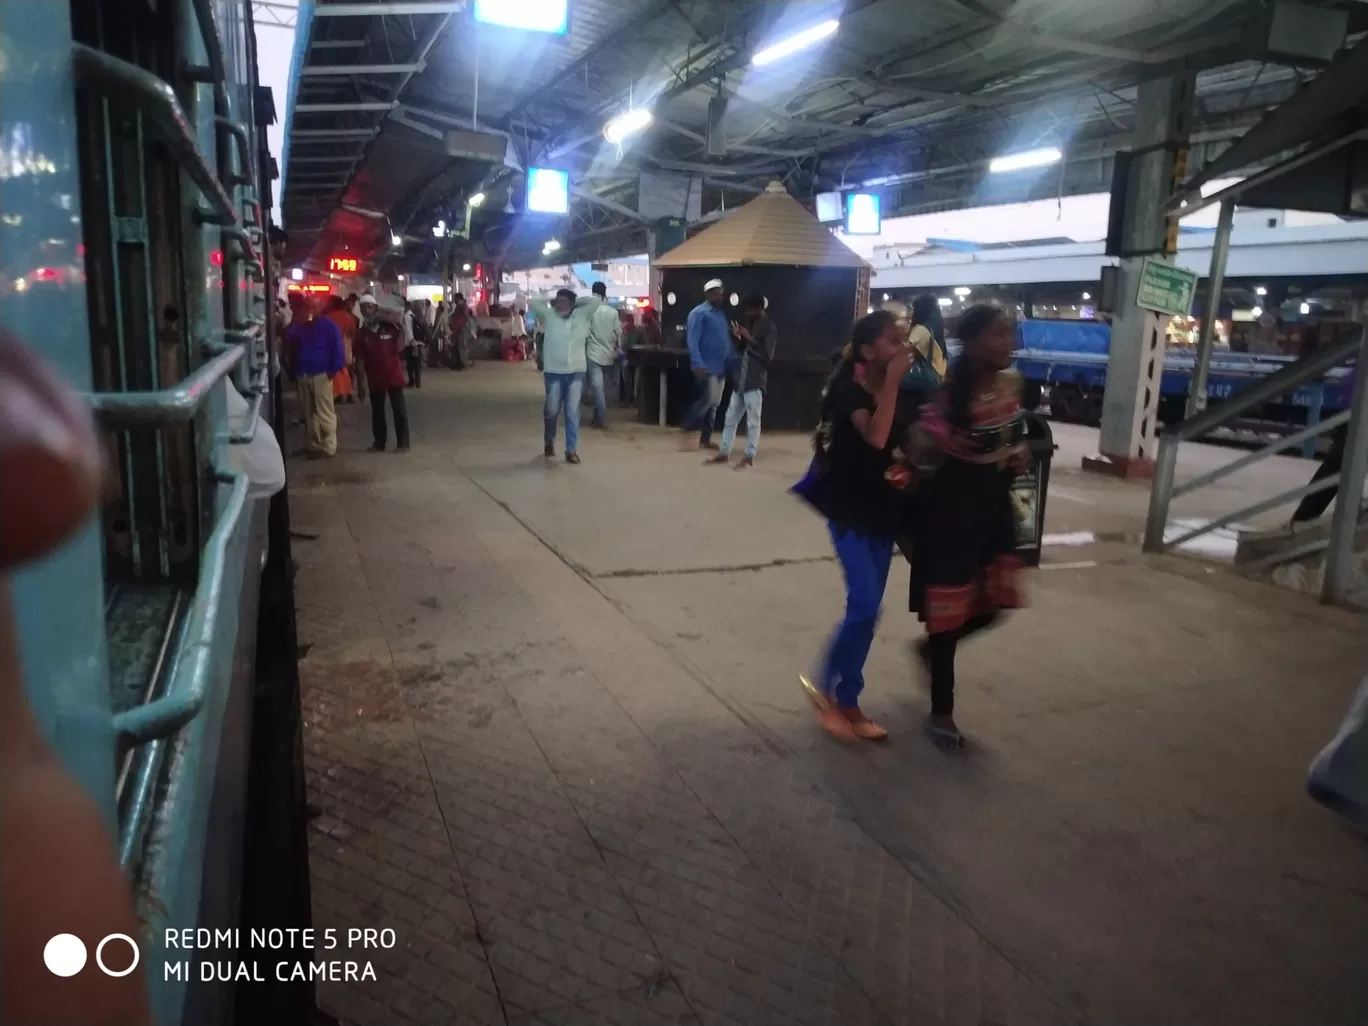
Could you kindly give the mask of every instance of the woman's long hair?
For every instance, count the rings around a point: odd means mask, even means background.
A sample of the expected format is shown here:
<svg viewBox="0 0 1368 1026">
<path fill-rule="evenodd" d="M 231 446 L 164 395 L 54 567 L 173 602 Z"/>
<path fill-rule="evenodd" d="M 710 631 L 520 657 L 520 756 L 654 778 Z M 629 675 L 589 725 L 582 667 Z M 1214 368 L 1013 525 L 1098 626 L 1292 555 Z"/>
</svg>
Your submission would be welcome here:
<svg viewBox="0 0 1368 1026">
<path fill-rule="evenodd" d="M 944 352 L 946 346 L 944 326 L 944 322 L 938 298 L 931 294 L 921 294 L 914 300 L 911 312 L 913 324 L 926 327 Z"/>
<path fill-rule="evenodd" d="M 856 322 L 852 330 L 851 340 L 841 351 L 833 371 L 823 388 L 817 433 L 814 439 L 814 445 L 819 454 L 825 453 L 828 441 L 832 416 L 832 398 L 840 383 L 854 378 L 857 367 L 865 362 L 863 347 L 872 345 L 887 331 L 896 324 L 896 318 L 889 310 L 877 310 Z"/>
<path fill-rule="evenodd" d="M 970 428 L 970 402 L 972 397 L 974 373 L 968 357 L 969 347 L 1005 313 L 997 304 L 975 304 L 963 312 L 959 320 L 958 335 L 963 349 L 950 368 L 947 377 L 947 416 L 950 423 L 957 428 Z"/>
</svg>

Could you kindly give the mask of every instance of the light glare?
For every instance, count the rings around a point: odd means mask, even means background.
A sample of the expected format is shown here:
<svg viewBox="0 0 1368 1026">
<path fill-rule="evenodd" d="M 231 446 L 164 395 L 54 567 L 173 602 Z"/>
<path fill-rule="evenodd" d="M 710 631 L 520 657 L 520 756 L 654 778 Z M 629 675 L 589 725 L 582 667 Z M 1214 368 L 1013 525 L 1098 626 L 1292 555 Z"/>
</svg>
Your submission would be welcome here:
<svg viewBox="0 0 1368 1026">
<path fill-rule="evenodd" d="M 1062 152 L 1057 148 L 1049 147 L 997 157 L 990 161 L 989 170 L 994 174 L 1050 165 L 1062 159 Z"/>
<path fill-rule="evenodd" d="M 619 144 L 627 137 L 644 129 L 651 123 L 653 116 L 650 110 L 643 108 L 633 108 L 610 120 L 604 125 L 604 137 L 611 144 Z"/>
<path fill-rule="evenodd" d="M 760 50 L 753 55 L 751 63 L 755 66 L 766 66 L 804 49 L 836 33 L 839 27 L 839 19 L 831 19 L 808 28 Z"/>
<path fill-rule="evenodd" d="M 568 0 L 475 0 L 474 17 L 475 22 L 510 28 L 564 35 L 568 29 Z"/>
</svg>

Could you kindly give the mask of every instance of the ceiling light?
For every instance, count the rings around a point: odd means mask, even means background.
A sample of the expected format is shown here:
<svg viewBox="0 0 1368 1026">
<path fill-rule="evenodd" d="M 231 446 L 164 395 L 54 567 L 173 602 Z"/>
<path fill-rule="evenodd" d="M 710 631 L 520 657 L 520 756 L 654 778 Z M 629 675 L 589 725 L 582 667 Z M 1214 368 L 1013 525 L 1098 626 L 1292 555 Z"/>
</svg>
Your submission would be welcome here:
<svg viewBox="0 0 1368 1026">
<path fill-rule="evenodd" d="M 561 248 L 561 243 L 557 240 L 553 238 L 544 243 L 543 252 L 545 254 L 553 253 Z"/>
<path fill-rule="evenodd" d="M 956 287 L 953 291 L 955 296 L 963 298 L 968 296 L 972 293 L 972 288 L 962 286 L 960 287 Z"/>
<path fill-rule="evenodd" d="M 406 278 L 403 274 L 399 274 L 398 276 L 397 274 L 397 280 L 402 281 Z"/>
<path fill-rule="evenodd" d="M 401 236 L 396 234 L 392 234 L 391 241 L 393 247 L 400 247 L 403 243 Z"/>
<path fill-rule="evenodd" d="M 653 116 L 649 109 L 641 108 L 633 108 L 610 120 L 604 125 L 603 133 L 606 140 L 611 144 L 620 144 L 625 138 L 642 130 L 651 123 Z"/>
<path fill-rule="evenodd" d="M 463 272 L 468 272 L 472 270 L 471 264 L 465 263 L 462 267 Z"/>
<path fill-rule="evenodd" d="M 485 202 L 486 196 L 484 192 L 477 192 L 467 199 L 468 206 L 472 208 L 478 208 Z"/>
<path fill-rule="evenodd" d="M 298 282 L 304 278 L 304 271 L 300 268 L 295 267 L 291 271 L 291 279 Z"/>
<path fill-rule="evenodd" d="M 1062 152 L 1057 148 L 1049 147 L 1006 155 L 992 159 L 989 164 L 989 170 L 993 173 L 1007 172 L 1049 165 L 1062 160 Z"/>
<path fill-rule="evenodd" d="M 944 297 L 940 297 L 937 301 L 939 306 L 944 307 L 949 307 L 954 304 L 952 299 Z"/>
<path fill-rule="evenodd" d="M 891 297 L 889 293 L 883 293 L 882 300 L 886 302 L 890 300 Z"/>
<path fill-rule="evenodd" d="M 1304 302 L 1299 305 L 1299 313 L 1302 315 L 1308 315 L 1311 311 L 1310 303 Z"/>
<path fill-rule="evenodd" d="M 1084 292 L 1081 296 L 1083 301 L 1088 301 L 1092 298 L 1089 292 Z"/>
<path fill-rule="evenodd" d="M 839 19 L 830 19 L 790 36 L 760 50 L 753 55 L 751 63 L 756 66 L 765 66 L 806 48 L 836 33 L 839 27 Z"/>
<path fill-rule="evenodd" d="M 1256 319 L 1262 317 L 1263 311 L 1260 306 L 1254 306 L 1250 312 L 1252 317 Z"/>
<path fill-rule="evenodd" d="M 474 21 L 481 23 L 509 28 L 563 35 L 568 31 L 568 0 L 474 0 Z"/>
<path fill-rule="evenodd" d="M 1260 296 L 1264 296 L 1267 294 L 1267 290 L 1265 286 L 1260 285 L 1255 288 L 1256 295 Z"/>
<path fill-rule="evenodd" d="M 432 231 L 433 236 L 441 238 L 445 236 L 447 231 L 446 221 L 440 220 L 433 226 Z"/>
</svg>

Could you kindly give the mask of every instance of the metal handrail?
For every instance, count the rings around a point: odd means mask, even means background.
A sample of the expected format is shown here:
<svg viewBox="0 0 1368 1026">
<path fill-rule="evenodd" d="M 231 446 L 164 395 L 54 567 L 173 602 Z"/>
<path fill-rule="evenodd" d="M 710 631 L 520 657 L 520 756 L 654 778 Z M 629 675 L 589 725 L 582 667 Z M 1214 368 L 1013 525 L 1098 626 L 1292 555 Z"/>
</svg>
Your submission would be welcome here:
<svg viewBox="0 0 1368 1026">
<path fill-rule="evenodd" d="M 114 717 L 113 725 L 120 742 L 128 744 L 140 744 L 169 736 L 191 721 L 203 707 L 213 671 L 213 657 L 220 610 L 224 600 L 229 545 L 247 507 L 248 479 L 245 474 L 218 470 L 213 477 L 216 482 L 231 485 L 229 496 L 203 550 L 198 579 L 181 644 L 177 652 L 174 672 L 164 695 L 146 704 L 125 711 Z"/>
<path fill-rule="evenodd" d="M 1350 337 L 1325 348 L 1317 349 L 1314 353 L 1254 382 L 1250 386 L 1210 407 L 1198 414 L 1164 430 L 1161 441 L 1172 438 L 1174 442 L 1191 440 L 1207 433 L 1226 422 L 1299 386 L 1319 377 L 1358 352 L 1360 344 L 1356 337 Z"/>
<path fill-rule="evenodd" d="M 229 225 L 238 224 L 238 218 L 232 199 L 219 182 L 216 174 L 198 148 L 194 132 L 173 88 L 164 80 L 137 66 L 82 44 L 72 44 L 73 67 L 81 84 L 98 86 L 110 93 L 129 99 L 146 115 L 181 167 L 209 202 L 215 219 Z"/>
<path fill-rule="evenodd" d="M 1302 443 L 1347 423 L 1351 419 L 1352 411 L 1347 409 L 1309 426 L 1293 434 L 1277 440 L 1249 454 L 1172 488 L 1170 497 L 1175 498 L 1213 483 L 1237 471 L 1278 453 Z"/>
<path fill-rule="evenodd" d="M 235 227 L 222 227 L 223 235 L 239 243 L 242 248 L 242 254 L 228 253 L 229 259 L 242 259 L 246 261 L 250 270 L 255 271 L 257 281 L 262 283 L 265 279 L 264 267 L 259 256 L 256 252 L 250 237 L 244 229 Z"/>
<path fill-rule="evenodd" d="M 228 346 L 171 389 L 152 392 L 104 392 L 88 396 L 96 419 L 104 426 L 119 428 L 148 425 L 160 425 L 189 422 L 197 414 L 216 385 L 228 375 L 246 354 L 244 345 Z"/>
<path fill-rule="evenodd" d="M 229 444 L 249 444 L 253 441 L 261 419 L 260 414 L 264 399 L 268 392 L 269 368 L 265 366 L 259 368 L 257 380 L 249 389 L 250 398 L 247 429 L 240 432 L 231 432 L 229 436 Z"/>
<path fill-rule="evenodd" d="M 218 128 L 232 135 L 237 144 L 239 171 L 228 173 L 228 184 L 254 187 L 255 179 L 252 173 L 252 166 L 250 158 L 251 147 L 246 128 L 226 117 L 216 116 L 215 123 Z"/>
<path fill-rule="evenodd" d="M 1258 562 L 1261 566 L 1328 548 L 1322 597 L 1324 601 L 1345 601 L 1348 589 L 1348 561 L 1360 503 L 1354 490 L 1361 490 L 1368 457 L 1368 438 L 1363 437 L 1368 419 L 1368 330 L 1318 351 L 1262 379 L 1228 399 L 1164 431 L 1161 436 L 1144 535 L 1144 551 L 1158 554 L 1241 519 L 1258 515 L 1307 496 L 1339 488 L 1340 492 L 1328 544 L 1303 541 Z M 1180 443 L 1201 436 L 1256 407 L 1319 376 L 1352 356 L 1356 361 L 1355 395 L 1349 408 L 1180 485 L 1173 483 Z M 1349 433 L 1341 471 L 1202 523 L 1171 538 L 1166 536 L 1171 499 L 1213 483 L 1237 471 L 1327 432 L 1344 427 Z"/>
</svg>

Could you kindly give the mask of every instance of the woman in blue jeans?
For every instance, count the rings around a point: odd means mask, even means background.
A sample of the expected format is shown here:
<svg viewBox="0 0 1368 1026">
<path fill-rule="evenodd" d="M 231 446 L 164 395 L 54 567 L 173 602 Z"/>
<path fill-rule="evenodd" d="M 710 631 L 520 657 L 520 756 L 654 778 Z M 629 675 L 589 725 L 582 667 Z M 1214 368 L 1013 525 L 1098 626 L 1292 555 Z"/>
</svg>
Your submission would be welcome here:
<svg viewBox="0 0 1368 1026">
<path fill-rule="evenodd" d="M 824 394 L 820 424 L 814 442 L 816 453 L 809 475 L 794 489 L 825 517 L 846 582 L 846 614 L 829 642 L 818 679 L 800 678 L 824 729 L 841 740 L 884 740 L 887 731 L 862 713 L 858 701 L 864 686 L 863 669 L 875 632 L 899 522 L 900 490 L 908 481 L 909 473 L 892 459 L 896 441 L 894 419 L 901 380 L 908 370 L 913 356 L 903 340 L 894 316 L 881 310 L 859 321 Z"/>
</svg>

